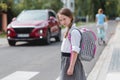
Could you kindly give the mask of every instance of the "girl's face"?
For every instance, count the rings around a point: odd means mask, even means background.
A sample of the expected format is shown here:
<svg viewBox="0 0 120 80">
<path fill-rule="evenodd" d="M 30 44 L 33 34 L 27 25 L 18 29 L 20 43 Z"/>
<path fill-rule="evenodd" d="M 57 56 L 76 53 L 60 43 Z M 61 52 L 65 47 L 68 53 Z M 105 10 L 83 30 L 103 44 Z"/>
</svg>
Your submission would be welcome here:
<svg viewBox="0 0 120 80">
<path fill-rule="evenodd" d="M 58 17 L 59 15 L 59 20 L 60 24 L 66 27 L 69 27 L 69 25 L 71 22 L 71 18 L 68 17 L 64 15 L 59 14 Z"/>
</svg>

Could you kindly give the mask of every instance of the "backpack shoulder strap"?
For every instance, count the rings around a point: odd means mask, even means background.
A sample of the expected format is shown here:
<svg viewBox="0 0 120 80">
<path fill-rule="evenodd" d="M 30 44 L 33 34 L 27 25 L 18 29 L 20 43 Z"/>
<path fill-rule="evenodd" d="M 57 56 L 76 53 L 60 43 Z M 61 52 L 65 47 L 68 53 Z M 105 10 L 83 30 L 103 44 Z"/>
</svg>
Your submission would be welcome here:
<svg viewBox="0 0 120 80">
<path fill-rule="evenodd" d="M 75 28 L 77 30 L 78 30 L 81 36 L 80 45 L 79 45 L 81 48 L 82 38 L 82 33 L 79 29 Z"/>
<path fill-rule="evenodd" d="M 77 28 L 73 28 L 77 30 L 78 30 L 81 36 L 82 36 L 82 32 Z"/>
</svg>

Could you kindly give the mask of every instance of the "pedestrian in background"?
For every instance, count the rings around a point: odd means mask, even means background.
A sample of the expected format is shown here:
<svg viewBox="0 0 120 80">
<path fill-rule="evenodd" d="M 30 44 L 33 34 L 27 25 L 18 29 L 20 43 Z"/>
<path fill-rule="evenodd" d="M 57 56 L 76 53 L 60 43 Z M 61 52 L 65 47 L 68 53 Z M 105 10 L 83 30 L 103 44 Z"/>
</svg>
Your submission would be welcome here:
<svg viewBox="0 0 120 80">
<path fill-rule="evenodd" d="M 75 24 L 73 22 L 73 18 L 74 20 L 72 12 L 71 13 L 70 9 L 66 8 L 61 8 L 63 9 L 60 9 L 57 15 L 59 22 L 62 25 L 66 27 L 64 28 L 67 28 L 65 33 L 63 39 L 61 47 L 61 70 L 59 78 L 59 80 L 86 80 L 86 78 L 82 63 L 81 62 L 81 61 L 78 56 L 79 55 L 80 47 L 79 48 L 81 37 L 80 32 L 76 29 L 73 28 L 77 28 Z M 70 34 L 71 36 L 69 36 Z M 70 39 L 68 38 L 70 37 Z"/>
<path fill-rule="evenodd" d="M 102 39 L 105 44 L 106 39 L 106 35 L 107 25 L 107 18 L 105 14 L 103 14 L 103 9 L 101 7 L 99 10 L 98 8 L 98 13 L 96 15 L 96 19 L 97 29 L 98 37 Z M 103 34 L 101 34 L 101 29 L 103 29 Z"/>
</svg>

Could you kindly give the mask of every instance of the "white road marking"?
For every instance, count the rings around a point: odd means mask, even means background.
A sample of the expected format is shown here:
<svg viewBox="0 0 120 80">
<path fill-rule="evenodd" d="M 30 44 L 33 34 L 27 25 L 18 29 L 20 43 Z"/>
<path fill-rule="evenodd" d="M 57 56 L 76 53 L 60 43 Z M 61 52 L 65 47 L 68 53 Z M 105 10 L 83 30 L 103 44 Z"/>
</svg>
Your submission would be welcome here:
<svg viewBox="0 0 120 80">
<path fill-rule="evenodd" d="M 17 71 L 15 72 L 10 75 L 9 75 L 6 77 L 2 79 L 0 79 L 1 80 L 28 80 L 38 74 L 40 72 L 36 72 L 24 71 Z"/>
<path fill-rule="evenodd" d="M 120 72 L 111 72 L 113 73 L 108 73 L 106 79 L 107 80 L 120 80 Z"/>
<path fill-rule="evenodd" d="M 56 80 L 60 80 L 60 76 L 59 78 L 58 76 Z"/>
</svg>

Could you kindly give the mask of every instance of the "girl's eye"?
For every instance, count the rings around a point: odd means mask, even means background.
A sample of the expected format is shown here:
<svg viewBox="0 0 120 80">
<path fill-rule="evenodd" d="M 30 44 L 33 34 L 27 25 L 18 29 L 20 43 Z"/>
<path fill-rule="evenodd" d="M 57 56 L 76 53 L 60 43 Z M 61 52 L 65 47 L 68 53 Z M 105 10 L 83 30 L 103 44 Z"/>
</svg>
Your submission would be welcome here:
<svg viewBox="0 0 120 80">
<path fill-rule="evenodd" d="M 64 17 L 63 20 L 66 20 Z"/>
<path fill-rule="evenodd" d="M 59 21 L 65 21 L 67 19 L 65 18 L 61 18 L 63 19 L 59 19 Z"/>
</svg>

